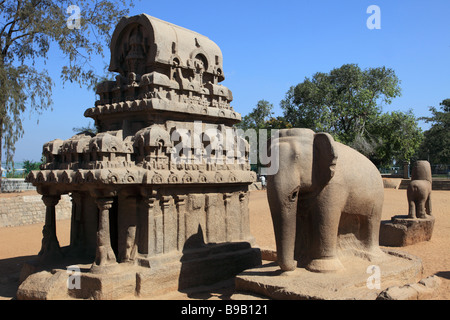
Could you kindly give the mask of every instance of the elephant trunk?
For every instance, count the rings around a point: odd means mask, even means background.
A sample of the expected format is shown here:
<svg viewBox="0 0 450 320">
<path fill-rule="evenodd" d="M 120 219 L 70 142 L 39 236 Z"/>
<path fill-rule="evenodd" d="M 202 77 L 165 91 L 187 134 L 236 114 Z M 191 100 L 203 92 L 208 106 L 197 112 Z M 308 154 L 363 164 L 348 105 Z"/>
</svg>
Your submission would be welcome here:
<svg viewBox="0 0 450 320">
<path fill-rule="evenodd" d="M 284 204 L 277 201 L 270 201 L 272 217 L 275 235 L 277 254 L 277 261 L 282 271 L 291 271 L 296 269 L 297 264 L 294 258 L 295 241 L 296 237 L 297 201 L 298 197 Z"/>
<path fill-rule="evenodd" d="M 294 254 L 296 234 L 296 209 L 290 209 L 286 208 L 286 212 L 282 213 L 281 229 L 280 242 L 277 248 L 277 255 L 278 263 L 282 271 L 292 271 L 296 269 L 297 265 L 296 261 L 294 259 Z"/>
<path fill-rule="evenodd" d="M 299 192 L 303 186 L 302 185 L 300 170 L 300 165 L 303 159 L 299 144 L 292 142 L 294 141 L 290 136 L 277 144 L 280 158 L 286 159 L 279 162 L 279 168 L 276 174 L 268 176 L 267 192 L 274 228 L 277 251 L 277 258 L 280 268 L 284 271 L 291 271 L 297 268 L 297 264 L 294 258 L 294 253 L 296 237 L 298 208 L 297 207 Z"/>
</svg>

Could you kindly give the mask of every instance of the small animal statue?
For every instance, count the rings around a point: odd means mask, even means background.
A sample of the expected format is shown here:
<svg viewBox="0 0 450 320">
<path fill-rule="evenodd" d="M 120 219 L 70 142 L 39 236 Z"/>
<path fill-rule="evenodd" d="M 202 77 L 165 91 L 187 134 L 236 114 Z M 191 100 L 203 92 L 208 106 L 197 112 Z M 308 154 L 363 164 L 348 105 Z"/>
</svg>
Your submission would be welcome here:
<svg viewBox="0 0 450 320">
<path fill-rule="evenodd" d="M 422 219 L 426 219 L 428 215 L 432 215 L 431 202 L 432 178 L 431 167 L 428 161 L 421 160 L 416 162 L 413 168 L 411 176 L 411 180 L 410 184 L 407 189 L 407 196 L 409 208 L 408 216 L 413 219 L 417 218 Z"/>
</svg>

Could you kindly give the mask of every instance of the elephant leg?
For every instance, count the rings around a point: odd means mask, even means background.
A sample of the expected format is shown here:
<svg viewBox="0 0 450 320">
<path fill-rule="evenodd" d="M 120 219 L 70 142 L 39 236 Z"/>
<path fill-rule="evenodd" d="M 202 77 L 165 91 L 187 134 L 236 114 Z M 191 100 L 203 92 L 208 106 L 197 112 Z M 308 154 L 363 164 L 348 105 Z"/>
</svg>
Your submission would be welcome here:
<svg viewBox="0 0 450 320">
<path fill-rule="evenodd" d="M 317 208 L 313 212 L 313 224 L 312 228 L 313 232 L 313 243 L 312 243 L 310 255 L 313 259 L 307 264 L 306 268 L 311 271 L 316 272 L 335 272 L 344 269 L 344 268 L 337 256 L 337 239 L 340 216 L 340 210 L 336 210 L 334 205 L 330 206 L 325 205 L 324 207 Z"/>
<path fill-rule="evenodd" d="M 294 251 L 296 235 L 296 226 L 297 202 L 288 204 L 281 204 L 275 196 L 273 196 L 273 190 L 269 187 L 268 192 L 269 202 L 272 218 L 275 236 L 277 253 L 277 261 L 282 271 L 291 271 L 296 269 L 297 263 L 294 259 Z"/>
<path fill-rule="evenodd" d="M 409 205 L 408 217 L 412 219 L 416 218 L 416 208 L 414 200 L 410 199 L 408 199 L 408 207 Z"/>
<path fill-rule="evenodd" d="M 416 214 L 417 218 L 424 219 L 426 218 L 425 203 L 426 202 L 425 199 L 420 199 L 415 202 L 416 207 Z"/>
<path fill-rule="evenodd" d="M 412 219 L 416 218 L 416 214 L 415 197 L 413 186 L 410 184 L 408 187 L 407 191 L 408 209 L 408 217 Z"/>
<path fill-rule="evenodd" d="M 294 259 L 295 244 L 296 234 L 296 220 L 297 212 L 296 208 L 283 208 L 281 215 L 281 220 L 279 225 L 280 231 L 278 235 L 277 248 L 277 257 L 278 263 L 282 271 L 292 271 L 296 269 L 297 263 Z"/>
<path fill-rule="evenodd" d="M 430 215 L 431 217 L 432 213 L 431 196 L 431 191 L 428 196 L 425 204 L 426 214 Z"/>
<path fill-rule="evenodd" d="M 374 205 L 370 216 L 367 217 L 367 231 L 365 244 L 367 253 L 369 254 L 369 260 L 375 259 L 384 256 L 383 252 L 379 246 L 379 238 L 380 226 L 382 211 L 382 202 L 378 202 L 378 203 Z"/>
</svg>

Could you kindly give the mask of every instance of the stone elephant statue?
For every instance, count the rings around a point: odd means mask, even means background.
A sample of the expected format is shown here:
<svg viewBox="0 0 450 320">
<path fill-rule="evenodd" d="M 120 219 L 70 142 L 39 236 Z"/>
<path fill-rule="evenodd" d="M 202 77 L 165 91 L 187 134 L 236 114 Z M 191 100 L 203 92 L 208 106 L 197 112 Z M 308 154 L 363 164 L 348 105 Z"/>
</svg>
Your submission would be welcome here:
<svg viewBox="0 0 450 320">
<path fill-rule="evenodd" d="M 409 210 L 408 216 L 413 219 L 415 218 L 419 218 L 423 219 L 427 218 L 427 215 L 432 215 L 431 204 L 432 178 L 431 167 L 428 161 L 421 160 L 416 162 L 413 168 L 411 176 L 411 181 L 407 189 L 407 195 Z"/>
<path fill-rule="evenodd" d="M 299 266 L 315 272 L 334 272 L 344 268 L 338 256 L 338 247 L 344 251 L 346 245 L 352 250 L 358 250 L 360 256 L 366 257 L 371 261 L 384 255 L 379 246 L 379 233 L 384 195 L 384 188 L 380 173 L 370 160 L 355 150 L 335 141 L 328 133 L 314 133 L 311 129 L 281 129 L 278 138 L 271 142 L 271 153 L 279 151 L 279 168 L 277 173 L 268 176 L 267 193 L 275 233 L 277 252 L 277 261 L 282 271 L 291 271 Z"/>
</svg>

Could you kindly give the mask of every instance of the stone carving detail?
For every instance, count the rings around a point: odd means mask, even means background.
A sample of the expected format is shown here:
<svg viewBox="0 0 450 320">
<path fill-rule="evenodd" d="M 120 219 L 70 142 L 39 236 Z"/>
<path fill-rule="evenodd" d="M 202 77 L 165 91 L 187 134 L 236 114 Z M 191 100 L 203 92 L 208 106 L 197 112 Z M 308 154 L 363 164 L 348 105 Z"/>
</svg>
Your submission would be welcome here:
<svg viewBox="0 0 450 320">
<path fill-rule="evenodd" d="M 195 131 L 194 124 L 190 129 L 182 128 L 188 137 L 200 142 L 185 145 L 178 135 L 173 133 L 178 127 L 171 127 L 170 131 L 159 125 L 152 125 L 139 131 L 133 136 L 122 139 L 122 130 L 115 132 L 103 132 L 93 136 L 82 134 L 77 135 L 66 141 L 56 140 L 45 145 L 43 152 L 47 161 L 41 167 L 49 173 L 38 176 L 31 174 L 27 180 L 31 182 L 38 182 L 93 183 L 99 182 L 101 174 L 91 174 L 87 180 L 87 173 L 105 169 L 117 169 L 117 178 L 107 180 L 111 183 L 142 183 L 146 171 L 166 171 L 181 177 L 177 178 L 170 177 L 170 181 L 162 179 L 160 183 L 174 183 L 183 182 L 184 171 L 194 171 L 190 182 L 194 181 L 195 172 L 202 171 L 217 172 L 211 180 L 221 183 L 235 182 L 242 181 L 252 182 L 255 178 L 253 173 L 249 170 L 250 166 L 248 160 L 249 155 L 247 142 L 241 138 L 236 136 L 234 141 L 227 143 L 224 138 L 209 137 L 202 132 L 194 136 Z M 120 168 L 127 168 L 132 169 L 134 173 L 130 179 L 124 178 Z M 240 171 L 238 176 L 227 174 L 229 170 Z M 209 183 L 203 176 L 195 182 L 202 183 Z M 235 135 L 235 131 L 230 128 L 226 134 Z M 223 128 L 215 127 L 218 133 Z M 229 145 L 232 149 L 228 150 Z"/>
<path fill-rule="evenodd" d="M 167 30 L 167 23 L 146 15 L 141 15 L 134 19 L 139 23 L 133 25 L 123 20 L 117 28 L 112 40 L 110 71 L 120 72 L 115 81 L 102 82 L 96 90 L 100 98 L 96 103 L 96 107 L 86 111 L 85 115 L 95 118 L 100 114 L 111 112 L 137 111 L 141 109 L 150 109 L 177 112 L 185 112 L 239 120 L 240 116 L 233 109 L 230 105 L 232 94 L 229 89 L 219 84 L 224 78 L 221 51 L 212 41 L 202 35 L 196 34 L 184 29 L 174 28 Z M 157 41 L 163 37 L 165 42 L 173 42 L 171 47 Z M 150 22 L 151 28 L 146 27 Z M 213 109 L 225 109 L 220 111 Z"/>
</svg>

